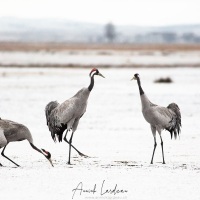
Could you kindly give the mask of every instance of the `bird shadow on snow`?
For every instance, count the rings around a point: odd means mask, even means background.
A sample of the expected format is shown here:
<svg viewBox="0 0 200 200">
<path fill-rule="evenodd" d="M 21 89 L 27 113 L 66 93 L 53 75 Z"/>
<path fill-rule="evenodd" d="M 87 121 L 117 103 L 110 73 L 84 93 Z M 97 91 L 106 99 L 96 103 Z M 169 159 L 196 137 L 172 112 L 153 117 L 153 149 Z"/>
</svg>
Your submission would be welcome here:
<svg viewBox="0 0 200 200">
<path fill-rule="evenodd" d="M 54 160 L 54 166 L 57 167 L 61 168 L 65 167 L 70 168 L 83 168 L 90 170 L 99 168 L 100 169 L 123 169 L 127 170 L 138 169 L 162 169 L 177 170 L 175 169 L 182 170 L 196 170 L 200 172 L 200 166 L 196 163 L 186 163 L 188 164 L 176 162 L 174 163 L 170 162 L 166 164 L 162 164 L 162 162 L 156 162 L 153 164 L 151 164 L 147 162 L 141 162 L 122 160 L 117 160 L 113 161 L 107 160 L 102 160 L 99 158 L 95 157 L 91 157 L 85 158 L 77 156 L 73 156 L 72 159 L 72 164 L 68 165 L 67 162 L 63 161 L 63 159 Z"/>
<path fill-rule="evenodd" d="M 199 164 L 194 162 L 190 163 L 172 162 L 169 161 L 167 164 L 162 164 L 162 162 L 154 162 L 154 164 L 150 164 L 149 162 L 136 161 L 126 160 L 110 160 L 109 158 L 91 157 L 82 157 L 78 155 L 74 155 L 76 156 L 73 156 L 71 162 L 73 164 L 67 164 L 67 159 L 60 155 L 57 159 L 53 159 L 54 169 L 59 168 L 63 168 L 76 169 L 78 168 L 90 170 L 97 169 L 111 170 L 113 169 L 117 170 L 117 169 L 121 170 L 121 169 L 125 170 L 142 169 L 147 169 L 152 170 L 156 169 L 181 170 L 195 170 L 200 172 L 200 168 Z M 20 167 L 15 166 L 11 163 L 7 162 L 1 164 L 4 166 L 0 166 L 0 169 L 18 169 L 31 168 L 31 169 L 40 167 L 41 168 L 47 168 L 45 167 L 51 168 L 51 166 L 43 159 L 39 159 L 39 160 L 32 162 L 27 162 L 27 160 L 23 161 L 21 159 Z M 18 160 L 17 156 L 15 159 Z"/>
<path fill-rule="evenodd" d="M 11 169 L 15 169 L 20 168 L 22 167 L 12 166 L 0 165 L 0 170 L 1 168 L 4 169 L 8 168 Z"/>
<path fill-rule="evenodd" d="M 73 157 L 74 160 L 73 160 L 72 164 L 68 165 L 66 161 L 60 160 L 54 160 L 54 169 L 59 168 L 77 169 L 78 168 L 90 170 L 96 169 L 111 170 L 127 170 L 127 171 L 135 169 L 142 169 L 147 170 L 145 169 L 152 170 L 156 169 L 175 170 L 191 170 L 196 171 L 200 173 L 200 167 L 198 164 L 194 163 L 187 164 L 175 163 L 163 164 L 160 162 L 156 162 L 152 164 L 146 162 L 126 161 L 114 161 L 108 162 L 93 158 L 81 159 L 77 157 Z M 29 168 L 31 169 L 40 167 L 43 168 L 47 168 L 45 167 L 52 168 L 48 165 L 45 165 L 44 161 L 37 161 L 32 164 L 27 166 L 27 163 L 25 163 L 19 167 L 8 165 L 10 164 L 6 165 L 0 166 L 0 169 L 22 169 Z"/>
</svg>

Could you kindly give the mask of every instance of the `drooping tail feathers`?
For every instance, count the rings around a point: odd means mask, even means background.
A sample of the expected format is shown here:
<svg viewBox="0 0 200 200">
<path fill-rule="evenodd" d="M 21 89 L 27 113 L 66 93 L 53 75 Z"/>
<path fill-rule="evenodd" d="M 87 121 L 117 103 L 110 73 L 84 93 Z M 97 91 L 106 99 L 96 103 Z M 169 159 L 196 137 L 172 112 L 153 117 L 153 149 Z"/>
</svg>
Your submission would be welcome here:
<svg viewBox="0 0 200 200">
<path fill-rule="evenodd" d="M 174 136 L 175 140 L 179 134 L 181 130 L 181 115 L 180 110 L 177 104 L 173 103 L 172 103 L 168 105 L 167 108 L 173 111 L 174 114 L 172 120 L 170 122 L 170 126 L 167 128 L 165 129 L 169 131 L 171 135 L 171 140 L 174 134 Z"/>
<path fill-rule="evenodd" d="M 52 101 L 48 103 L 45 108 L 45 112 L 47 123 L 47 125 L 51 133 L 52 138 L 55 142 L 56 140 L 55 133 L 56 135 L 54 128 L 55 121 L 54 116 L 51 115 L 51 112 L 60 104 L 56 101 Z"/>
<path fill-rule="evenodd" d="M 54 109 L 60 104 L 56 101 L 52 101 L 48 103 L 45 108 L 45 112 L 46 116 L 47 124 L 48 125 L 50 121 L 50 115 L 53 109 Z"/>
<path fill-rule="evenodd" d="M 59 103 L 56 101 L 51 101 L 50 104 L 49 102 L 45 108 L 45 112 L 46 116 L 47 124 L 48 127 L 50 132 L 51 132 L 52 139 L 53 139 L 55 143 L 56 141 L 56 135 L 58 140 L 60 142 L 62 142 L 62 137 L 63 133 L 67 128 L 67 124 L 60 123 L 58 120 L 58 118 L 53 110 L 58 106 L 59 106 Z"/>
</svg>

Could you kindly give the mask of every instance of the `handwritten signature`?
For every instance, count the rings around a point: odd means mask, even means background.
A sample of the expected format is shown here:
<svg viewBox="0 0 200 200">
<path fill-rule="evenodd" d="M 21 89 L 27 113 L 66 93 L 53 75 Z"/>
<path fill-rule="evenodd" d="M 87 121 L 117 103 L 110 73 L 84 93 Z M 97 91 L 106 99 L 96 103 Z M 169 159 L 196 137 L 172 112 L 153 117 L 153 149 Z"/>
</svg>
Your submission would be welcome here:
<svg viewBox="0 0 200 200">
<path fill-rule="evenodd" d="M 72 191 L 73 195 L 72 193 L 72 199 L 74 199 L 76 195 L 80 194 L 79 195 L 81 196 L 83 193 L 88 194 L 94 195 L 95 194 L 102 196 L 107 194 L 108 195 L 116 195 L 121 194 L 128 193 L 128 190 L 124 189 L 120 189 L 118 188 L 118 184 L 115 184 L 113 188 L 106 189 L 105 182 L 105 180 L 103 180 L 103 181 L 100 188 L 98 190 L 97 184 L 93 184 L 95 185 L 93 187 L 88 189 L 84 188 L 83 182 L 78 183 L 78 184 Z"/>
</svg>

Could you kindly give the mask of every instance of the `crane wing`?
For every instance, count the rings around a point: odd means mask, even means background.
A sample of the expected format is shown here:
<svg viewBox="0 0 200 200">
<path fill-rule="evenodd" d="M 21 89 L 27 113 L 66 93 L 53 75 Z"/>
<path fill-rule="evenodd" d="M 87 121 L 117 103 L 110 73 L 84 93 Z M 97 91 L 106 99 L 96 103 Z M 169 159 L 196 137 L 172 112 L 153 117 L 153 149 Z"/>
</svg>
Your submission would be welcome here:
<svg viewBox="0 0 200 200">
<path fill-rule="evenodd" d="M 150 111 L 147 115 L 149 115 L 149 118 L 148 116 L 150 122 L 149 123 L 155 126 L 159 126 L 162 129 L 166 128 L 167 124 L 171 121 L 172 117 L 172 113 L 167 108 L 159 106 L 153 106 Z"/>
<path fill-rule="evenodd" d="M 70 98 L 72 99 L 67 100 L 61 104 L 57 104 L 57 106 L 56 107 L 56 102 L 49 102 L 52 104 L 48 104 L 47 107 L 46 112 L 47 120 L 47 124 L 51 133 L 51 135 L 54 141 L 56 141 L 56 139 L 55 135 L 59 136 L 58 137 L 59 142 L 62 141 L 62 136 L 64 131 L 68 128 L 71 129 L 75 119 L 78 118 L 77 114 L 77 110 L 79 107 L 79 106 L 75 98 Z"/>
<path fill-rule="evenodd" d="M 79 120 L 81 116 L 85 113 L 87 105 L 87 101 L 89 94 L 88 88 L 84 88 L 80 90 L 72 97 L 61 104 L 59 104 L 55 101 L 51 102 L 46 106 L 45 110 L 47 122 L 47 124 L 51 133 L 52 137 L 54 141 L 56 140 L 55 135 L 57 135 L 60 142 L 61 140 L 62 142 L 62 137 L 64 130 L 68 129 L 73 129 L 73 125 L 75 121 Z"/>
</svg>

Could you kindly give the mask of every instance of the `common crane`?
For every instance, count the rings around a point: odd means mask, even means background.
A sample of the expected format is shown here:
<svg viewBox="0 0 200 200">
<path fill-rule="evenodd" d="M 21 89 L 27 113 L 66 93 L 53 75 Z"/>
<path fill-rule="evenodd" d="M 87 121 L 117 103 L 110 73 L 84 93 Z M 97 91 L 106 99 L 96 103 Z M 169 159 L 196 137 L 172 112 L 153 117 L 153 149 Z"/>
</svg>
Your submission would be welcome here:
<svg viewBox="0 0 200 200">
<path fill-rule="evenodd" d="M 53 140 L 56 141 L 56 136 L 58 140 L 58 141 L 62 143 L 62 138 L 69 144 L 69 153 L 68 164 L 70 164 L 71 152 L 71 147 L 75 149 L 79 154 L 79 155 L 87 157 L 82 153 L 75 148 L 72 144 L 72 140 L 74 133 L 76 130 L 78 126 L 80 118 L 83 116 L 86 111 L 87 103 L 88 98 L 93 88 L 94 84 L 94 76 L 97 75 L 102 77 L 105 78 L 99 71 L 98 69 L 94 68 L 93 68 L 89 74 L 90 78 L 90 84 L 87 88 L 83 88 L 77 92 L 74 96 L 60 104 L 56 101 L 52 101 L 45 106 L 45 111 L 47 123 L 47 125 L 51 134 Z M 73 130 L 69 141 L 67 139 L 67 134 L 69 130 Z M 65 134 L 64 138 L 63 138 L 63 134 L 66 129 L 66 134 Z"/>
<path fill-rule="evenodd" d="M 23 125 L 9 120 L 3 119 L 0 118 L 0 148 L 3 148 L 1 155 L 13 163 L 18 167 L 20 166 L 5 155 L 4 152 L 9 142 L 13 142 L 17 141 L 28 140 L 28 141 L 33 149 L 44 155 L 49 161 L 53 167 L 53 164 L 51 158 L 51 154 L 47 151 L 43 149 L 39 149 L 34 145 L 32 136 L 29 130 L 26 126 Z M 0 162 L 0 166 L 4 166 L 1 164 Z"/>
<path fill-rule="evenodd" d="M 165 129 L 170 132 L 171 136 L 171 140 L 174 135 L 175 140 L 176 139 L 180 132 L 181 124 L 181 115 L 180 110 L 177 104 L 173 103 L 170 104 L 166 107 L 159 106 L 150 102 L 150 101 L 144 92 L 141 86 L 141 84 L 139 74 L 135 74 L 133 78 L 131 80 L 135 79 L 137 82 L 139 88 L 140 98 L 141 98 L 142 110 L 143 115 L 146 121 L 150 124 L 152 133 L 154 138 L 154 147 L 151 162 L 152 165 L 155 151 L 157 145 L 156 140 L 156 131 L 158 132 L 161 140 L 162 154 L 163 160 L 163 164 L 165 164 L 164 153 L 162 136 L 161 135 L 162 130 Z"/>
</svg>

